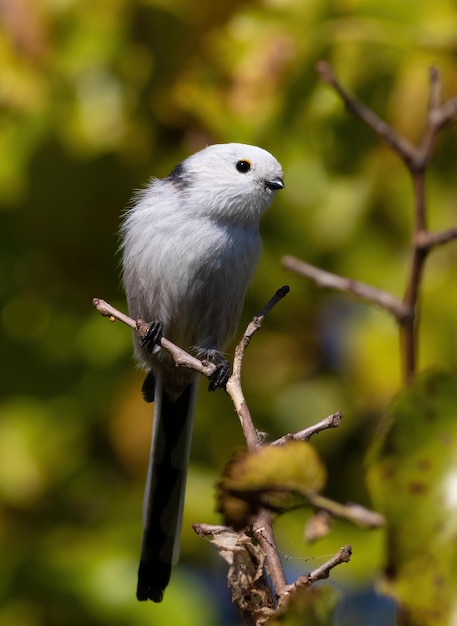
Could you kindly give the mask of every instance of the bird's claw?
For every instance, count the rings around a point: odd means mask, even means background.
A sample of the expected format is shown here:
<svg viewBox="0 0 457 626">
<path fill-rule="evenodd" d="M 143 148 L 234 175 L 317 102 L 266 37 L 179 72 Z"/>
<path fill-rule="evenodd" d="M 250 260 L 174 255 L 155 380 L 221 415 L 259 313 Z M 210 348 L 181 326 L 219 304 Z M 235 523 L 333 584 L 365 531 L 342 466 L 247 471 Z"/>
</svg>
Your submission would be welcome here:
<svg viewBox="0 0 457 626">
<path fill-rule="evenodd" d="M 147 346 L 148 353 L 152 353 L 155 346 L 159 345 L 163 335 L 162 329 L 162 325 L 160 321 L 152 321 L 149 325 L 145 333 L 141 339 L 140 345 L 143 347 Z"/>
<path fill-rule="evenodd" d="M 209 377 L 209 381 L 208 391 L 214 391 L 219 388 L 225 388 L 230 374 L 230 365 L 228 361 L 224 359 L 221 362 L 217 363 L 214 371 Z"/>
</svg>

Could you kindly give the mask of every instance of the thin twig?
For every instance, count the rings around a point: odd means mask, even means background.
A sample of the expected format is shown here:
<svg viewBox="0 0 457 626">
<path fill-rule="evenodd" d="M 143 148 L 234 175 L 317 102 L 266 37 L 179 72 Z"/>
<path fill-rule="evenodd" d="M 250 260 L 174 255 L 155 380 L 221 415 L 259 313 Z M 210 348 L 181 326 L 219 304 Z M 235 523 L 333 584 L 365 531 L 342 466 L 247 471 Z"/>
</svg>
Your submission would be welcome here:
<svg viewBox="0 0 457 626">
<path fill-rule="evenodd" d="M 241 340 L 236 347 L 234 356 L 232 374 L 227 383 L 226 390 L 233 402 L 241 424 L 248 448 L 255 449 L 259 444 L 259 437 L 251 416 L 242 390 L 241 381 L 241 371 L 244 355 L 252 337 L 260 328 L 265 317 L 268 313 L 280 300 L 286 296 L 289 291 L 289 286 L 282 286 L 274 295 L 248 325 Z"/>
<path fill-rule="evenodd" d="M 313 280 L 318 286 L 326 288 L 332 288 L 360 298 L 381 307 L 393 315 L 397 320 L 402 321 L 410 317 L 412 313 L 404 303 L 390 294 L 362 282 L 349 278 L 340 276 L 327 271 L 307 263 L 291 256 L 286 256 L 282 258 L 282 264 L 289 269 L 305 276 Z"/>
<path fill-rule="evenodd" d="M 457 240 L 457 227 L 453 227 L 439 232 L 434 233 L 430 232 L 422 232 L 417 235 L 415 245 L 420 248 L 424 248 L 428 250 L 435 247 L 445 244 L 453 240 Z"/>
<path fill-rule="evenodd" d="M 292 434 L 287 434 L 276 440 L 270 443 L 271 446 L 277 446 L 282 445 L 291 440 L 297 440 L 308 441 L 312 436 L 321 432 L 327 429 L 336 428 L 340 425 L 343 416 L 341 412 L 337 412 L 328 416 L 317 423 L 307 428 Z"/>
<path fill-rule="evenodd" d="M 134 330 L 138 332 L 137 323 L 132 318 L 116 309 L 111 305 L 104 300 L 100 298 L 93 298 L 92 302 L 93 306 L 97 309 L 102 316 L 108 317 L 111 322 L 118 320 L 125 324 Z"/>
<path fill-rule="evenodd" d="M 316 68 L 322 80 L 336 91 L 344 103 L 347 110 L 360 119 L 368 126 L 392 148 L 396 152 L 406 161 L 414 159 L 415 151 L 415 147 L 405 138 L 401 136 L 389 125 L 364 104 L 348 94 L 337 80 L 332 68 L 330 64 L 324 61 L 320 61 L 316 64 Z"/>
<path fill-rule="evenodd" d="M 365 528 L 379 528 L 385 526 L 385 518 L 379 513 L 372 511 L 357 503 L 349 503 L 343 504 L 321 495 L 315 492 L 309 492 L 305 494 L 308 501 L 313 508 L 317 510 L 324 510 L 334 517 L 345 519 L 355 524 Z"/>
<path fill-rule="evenodd" d="M 350 545 L 346 545 L 338 551 L 336 555 L 323 564 L 306 575 L 309 585 L 319 580 L 328 579 L 331 570 L 335 567 L 340 564 L 349 562 L 352 555 L 352 548 Z"/>
<path fill-rule="evenodd" d="M 301 576 L 292 584 L 287 587 L 286 592 L 281 600 L 280 606 L 283 610 L 287 609 L 290 599 L 294 597 L 297 590 L 310 587 L 311 585 L 319 580 L 324 580 L 329 578 L 331 570 L 342 563 L 348 563 L 352 555 L 352 548 L 350 545 L 346 545 L 339 550 L 336 554 L 323 564 L 312 571 Z"/>
<path fill-rule="evenodd" d="M 457 117 L 457 97 L 453 97 L 445 102 L 441 107 L 440 111 L 436 112 L 433 121 L 437 132 L 441 130 L 446 126 L 455 122 Z"/>
<path fill-rule="evenodd" d="M 216 365 L 207 361 L 203 362 L 188 353 L 164 337 L 162 337 L 160 343 L 162 347 L 170 353 L 177 366 L 192 369 L 206 377 L 210 377 L 216 369 Z M 136 320 L 121 312 L 108 303 L 104 300 L 99 298 L 93 298 L 93 305 L 103 316 L 107 317 L 112 321 L 118 320 L 130 327 L 142 338 L 146 334 L 149 324 L 141 320 Z"/>
<path fill-rule="evenodd" d="M 192 528 L 197 535 L 201 537 L 205 537 L 224 533 L 239 534 L 231 528 L 227 526 L 221 525 L 212 525 L 204 523 L 192 523 Z"/>
<path fill-rule="evenodd" d="M 275 292 L 275 293 L 256 316 L 251 320 L 246 329 L 241 340 L 235 350 L 232 376 L 234 376 L 238 385 L 241 375 L 241 369 L 245 351 L 247 348 L 253 335 L 260 329 L 263 321 L 272 308 L 289 293 L 290 289 L 288 285 L 284 285 Z"/>
</svg>

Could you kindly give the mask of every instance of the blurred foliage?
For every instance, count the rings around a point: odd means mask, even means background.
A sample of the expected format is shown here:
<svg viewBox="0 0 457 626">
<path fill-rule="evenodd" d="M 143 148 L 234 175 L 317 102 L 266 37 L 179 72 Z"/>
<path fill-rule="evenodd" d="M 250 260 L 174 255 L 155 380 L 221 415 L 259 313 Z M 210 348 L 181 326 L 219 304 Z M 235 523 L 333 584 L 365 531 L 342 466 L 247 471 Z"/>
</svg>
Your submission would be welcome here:
<svg viewBox="0 0 457 626">
<path fill-rule="evenodd" d="M 315 443 L 328 468 L 328 496 L 370 504 L 363 481 L 363 456 L 384 408 L 399 387 L 399 363 L 396 327 L 383 313 L 319 289 L 281 268 L 280 257 L 286 253 L 402 295 L 409 250 L 412 200 L 409 180 L 399 160 L 356 120 L 347 115 L 336 96 L 318 81 L 313 64 L 322 57 L 332 63 L 341 81 L 414 142 L 421 135 L 427 99 L 427 69 L 433 62 L 442 71 L 445 95 L 457 94 L 457 14 L 452 0 L 306 0 L 220 1 L 152 0 L 0 0 L 0 349 L 2 357 L 0 413 L 0 622 L 1 626 L 163 624 L 186 626 L 236 622 L 227 605 L 224 570 L 210 546 L 192 534 L 191 522 L 215 523 L 213 483 L 234 448 L 242 442 L 240 430 L 225 394 L 200 394 L 182 542 L 182 558 L 160 608 L 137 603 L 134 594 L 141 527 L 141 506 L 150 432 L 150 408 L 140 400 L 141 375 L 133 369 L 129 331 L 98 317 L 90 305 L 93 295 L 125 308 L 119 284 L 118 232 L 120 217 L 131 196 L 151 175 L 164 176 L 185 156 L 211 142 L 241 141 L 267 147 L 284 165 L 286 187 L 263 220 L 264 253 L 246 304 L 244 324 L 283 283 L 290 282 L 292 294 L 272 312 L 247 353 L 243 386 L 258 427 L 274 437 L 300 429 L 339 409 L 346 415 L 340 429 L 320 434 Z M 455 312 L 457 248 L 451 244 L 434 252 L 428 262 L 422 299 L 421 366 L 456 367 L 457 341 Z M 277 524 L 279 547 L 297 561 L 286 561 L 290 578 L 301 572 L 308 559 L 323 559 L 347 543 L 353 544 L 354 560 L 331 577 L 345 588 L 367 585 L 382 564 L 382 533 L 366 533 L 342 523 L 324 541 L 311 548 L 303 544 L 303 514 L 284 515 Z M 442 138 L 428 178 L 429 220 L 433 230 L 456 224 L 455 129 Z M 411 533 L 418 521 L 409 517 Z"/>
<path fill-rule="evenodd" d="M 369 478 L 375 502 L 386 515 L 389 522 L 389 531 L 387 540 L 385 586 L 408 612 L 408 623 L 438 626 L 453 623 L 457 608 L 455 589 L 457 585 L 457 521 L 456 517 L 457 491 L 457 381 L 456 376 L 433 373 L 418 381 L 413 389 L 403 393 L 396 401 L 381 426 L 380 431 L 371 451 Z"/>
</svg>

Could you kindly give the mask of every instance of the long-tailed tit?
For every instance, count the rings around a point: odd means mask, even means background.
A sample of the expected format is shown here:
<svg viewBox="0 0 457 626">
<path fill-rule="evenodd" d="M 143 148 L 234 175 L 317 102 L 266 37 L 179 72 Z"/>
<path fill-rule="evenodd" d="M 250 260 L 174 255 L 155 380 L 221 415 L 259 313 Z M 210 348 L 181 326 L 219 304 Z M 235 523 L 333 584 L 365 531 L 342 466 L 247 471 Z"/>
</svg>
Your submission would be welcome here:
<svg viewBox="0 0 457 626">
<path fill-rule="evenodd" d="M 135 354 L 139 364 L 148 371 L 142 391 L 145 401 L 155 401 L 153 432 L 143 510 L 144 529 L 138 578 L 137 596 L 139 600 L 161 601 L 170 577 L 171 566 L 178 560 L 187 467 L 189 459 L 194 409 L 198 378 L 190 369 L 176 367 L 169 354 L 159 346 L 160 333 L 179 346 L 221 364 L 223 376 L 212 385 L 223 384 L 224 368 L 220 353 L 236 329 L 248 284 L 252 278 L 261 248 L 259 221 L 278 190 L 284 188 L 281 165 L 270 153 L 258 147 L 232 143 L 209 146 L 184 160 L 164 179 L 156 179 L 136 197 L 135 204 L 127 213 L 122 227 L 123 279 L 130 314 L 133 318 L 151 321 L 155 340 L 146 345 L 135 335 Z"/>
</svg>

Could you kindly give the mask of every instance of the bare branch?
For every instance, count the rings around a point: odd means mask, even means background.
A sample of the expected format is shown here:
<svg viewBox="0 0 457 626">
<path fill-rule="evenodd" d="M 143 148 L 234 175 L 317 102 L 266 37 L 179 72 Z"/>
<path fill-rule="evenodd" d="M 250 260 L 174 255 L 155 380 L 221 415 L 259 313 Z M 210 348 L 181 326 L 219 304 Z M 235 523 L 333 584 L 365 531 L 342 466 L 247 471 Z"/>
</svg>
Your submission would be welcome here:
<svg viewBox="0 0 457 626">
<path fill-rule="evenodd" d="M 429 77 L 429 91 L 427 120 L 419 147 L 415 146 L 397 132 L 363 103 L 348 94 L 338 82 L 331 66 L 327 62 L 321 61 L 315 66 L 323 81 L 334 89 L 344 103 L 348 111 L 355 115 L 376 132 L 404 161 L 412 177 L 414 196 L 414 232 L 412 240 L 413 248 L 404 296 L 401 303 L 392 296 L 362 284 L 345 283 L 348 279 L 337 279 L 326 285 L 362 297 L 383 307 L 395 316 L 399 324 L 403 365 L 403 377 L 406 384 L 410 384 L 414 378 L 417 366 L 418 307 L 420 290 L 427 255 L 432 248 L 457 238 L 457 229 L 453 228 L 436 234 L 429 233 L 427 226 L 425 183 L 426 170 L 432 156 L 439 133 L 444 127 L 457 120 L 457 97 L 442 103 L 442 88 L 439 70 L 434 67 L 430 68 Z M 302 271 L 308 277 L 310 272 Z M 310 277 L 317 281 L 315 275 Z"/>
<path fill-rule="evenodd" d="M 329 576 L 331 570 L 338 565 L 344 563 L 348 563 L 352 555 L 352 547 L 349 545 L 345 545 L 347 546 L 342 547 L 336 555 L 330 559 L 325 563 L 308 574 L 307 577 L 310 585 L 318 580 L 327 579 Z"/>
<path fill-rule="evenodd" d="M 329 576 L 331 570 L 335 567 L 340 564 L 349 562 L 352 555 L 352 548 L 349 544 L 341 548 L 335 556 L 330 559 L 325 563 L 308 574 L 307 573 L 308 584 L 312 584 L 318 580 L 327 579 Z"/>
<path fill-rule="evenodd" d="M 265 305 L 262 309 L 251 321 L 248 325 L 241 340 L 235 349 L 235 353 L 233 367 L 233 372 L 232 376 L 234 376 L 238 385 L 240 380 L 242 363 L 245 351 L 247 348 L 253 335 L 261 328 L 262 323 L 266 316 L 276 304 L 288 294 L 290 290 L 289 286 L 285 285 L 276 291 L 276 292 Z"/>
<path fill-rule="evenodd" d="M 339 550 L 334 556 L 322 565 L 312 571 L 301 576 L 293 584 L 288 586 L 286 590 L 286 594 L 283 598 L 281 604 L 280 603 L 281 608 L 285 608 L 290 600 L 294 595 L 296 591 L 303 588 L 307 588 L 317 581 L 327 579 L 329 578 L 331 570 L 342 563 L 348 563 L 352 555 L 352 548 L 350 545 L 346 545 Z"/>
<path fill-rule="evenodd" d="M 428 107 L 429 115 L 437 111 L 441 108 L 442 100 L 442 87 L 438 68 L 432 66 L 429 70 L 429 96 Z"/>
<path fill-rule="evenodd" d="M 290 288 L 286 285 L 279 289 L 256 316 L 252 320 L 246 329 L 242 339 L 236 348 L 232 375 L 227 385 L 229 394 L 234 402 L 236 409 L 244 415 L 243 423 L 250 419 L 247 406 L 242 395 L 240 382 L 243 357 L 252 337 L 260 328 L 265 317 L 278 302 L 288 294 Z M 164 337 L 161 338 L 161 346 L 171 354 L 177 366 L 190 368 L 208 377 L 212 375 L 216 368 L 215 364 L 201 361 L 185 351 Z M 144 337 L 150 324 L 142 320 L 135 320 L 117 309 L 101 298 L 93 298 L 93 306 L 104 316 L 109 318 L 113 322 L 117 320 L 125 324 L 138 333 L 139 337 Z M 255 440 L 257 446 L 257 434 Z"/>
<path fill-rule="evenodd" d="M 435 126 L 437 132 L 443 129 L 447 124 L 454 123 L 457 119 L 457 98 L 455 97 L 445 102 L 441 108 L 439 112 L 436 113 L 433 122 Z"/>
<path fill-rule="evenodd" d="M 213 525 L 202 523 L 192 523 L 192 528 L 197 535 L 201 537 L 211 536 L 226 533 L 239 534 L 231 528 L 223 525 Z"/>
<path fill-rule="evenodd" d="M 137 327 L 136 321 L 127 315 L 121 312 L 116 309 L 111 305 L 104 300 L 99 298 L 93 298 L 92 303 L 95 308 L 99 311 L 102 316 L 108 317 L 111 322 L 118 320 L 125 324 L 134 330 L 138 330 Z"/>
<path fill-rule="evenodd" d="M 282 445 L 291 440 L 301 440 L 308 441 L 312 436 L 321 432 L 324 430 L 332 428 L 337 428 L 340 424 L 343 416 L 341 412 L 336 412 L 313 425 L 296 433 L 285 435 L 269 444 L 275 446 Z"/>
<path fill-rule="evenodd" d="M 250 449 L 256 448 L 260 443 L 257 431 L 252 420 L 242 389 L 241 382 L 241 369 L 245 351 L 247 348 L 253 335 L 259 330 L 264 319 L 268 313 L 280 300 L 286 296 L 289 291 L 289 286 L 284 286 L 279 289 L 256 316 L 252 320 L 248 325 L 239 344 L 236 346 L 233 364 L 232 374 L 227 383 L 226 390 L 233 402 L 239 418 L 247 444 Z"/>
<path fill-rule="evenodd" d="M 337 275 L 307 263 L 291 256 L 286 256 L 282 258 L 282 264 L 287 268 L 312 279 L 319 287 L 332 288 L 357 297 L 379 306 L 391 313 L 397 320 L 401 322 L 411 317 L 412 313 L 408 307 L 398 299 L 388 293 L 356 280 Z"/>
<path fill-rule="evenodd" d="M 210 377 L 214 372 L 216 368 L 215 364 L 205 361 L 204 363 L 179 347 L 164 337 L 161 338 L 161 347 L 168 351 L 173 358 L 177 366 L 192 369 L 206 377 Z M 98 298 L 93 298 L 93 305 L 103 316 L 108 317 L 113 322 L 117 319 L 137 332 L 140 337 L 144 337 L 150 324 L 141 320 L 135 320 L 127 315 L 119 311 L 102 299 Z"/>
<path fill-rule="evenodd" d="M 443 128 L 457 119 L 457 98 L 453 98 L 442 104 L 442 88 L 440 75 L 437 67 L 431 67 L 429 73 L 429 94 L 427 124 L 422 139 L 419 149 L 424 163 L 429 161 L 435 145 L 437 136 Z"/>
<path fill-rule="evenodd" d="M 453 227 L 436 233 L 428 232 L 422 232 L 417 234 L 415 243 L 416 247 L 423 249 L 429 250 L 440 245 L 442 245 L 457 239 L 457 227 Z"/>
<path fill-rule="evenodd" d="M 342 504 L 319 494 L 320 493 L 310 492 L 307 495 L 307 499 L 311 506 L 318 510 L 325 510 L 332 516 L 348 520 L 355 524 L 365 528 L 379 528 L 385 526 L 385 518 L 380 514 L 370 510 L 356 503 L 352 503 Z"/>
<path fill-rule="evenodd" d="M 367 125 L 395 151 L 407 162 L 414 159 L 416 148 L 406 139 L 402 137 L 389 125 L 364 104 L 348 94 L 340 84 L 336 78 L 332 68 L 326 61 L 318 61 L 316 68 L 323 81 L 334 89 L 342 99 L 348 111 L 360 119 Z"/>
</svg>

